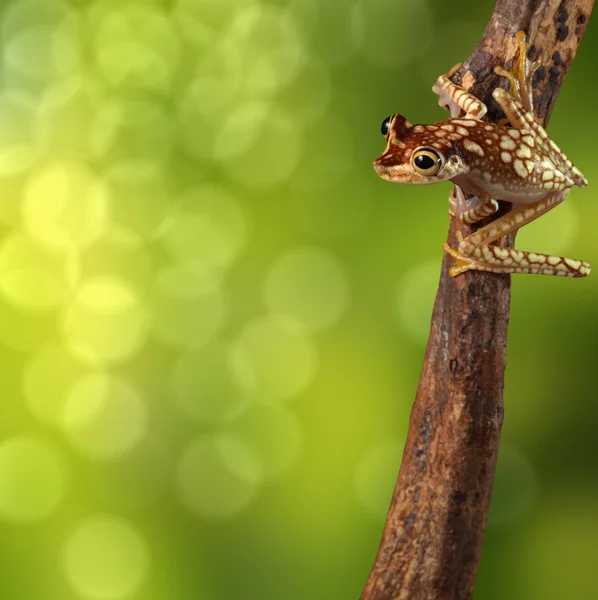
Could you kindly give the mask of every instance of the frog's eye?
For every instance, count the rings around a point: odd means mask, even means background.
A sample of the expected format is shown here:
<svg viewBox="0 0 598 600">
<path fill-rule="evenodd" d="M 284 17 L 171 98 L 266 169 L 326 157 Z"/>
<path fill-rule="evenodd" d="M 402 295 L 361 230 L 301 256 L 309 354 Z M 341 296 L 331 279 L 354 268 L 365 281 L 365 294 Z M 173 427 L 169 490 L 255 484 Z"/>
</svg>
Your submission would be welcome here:
<svg viewBox="0 0 598 600">
<path fill-rule="evenodd" d="M 433 148 L 424 148 L 414 151 L 412 158 L 412 163 L 415 170 L 418 174 L 425 176 L 433 176 L 437 174 L 443 165 L 443 159 Z"/>
<path fill-rule="evenodd" d="M 388 116 L 383 122 L 381 126 L 381 130 L 383 137 L 387 137 L 389 132 L 390 126 L 390 124 L 392 120 L 392 116 Z"/>
</svg>

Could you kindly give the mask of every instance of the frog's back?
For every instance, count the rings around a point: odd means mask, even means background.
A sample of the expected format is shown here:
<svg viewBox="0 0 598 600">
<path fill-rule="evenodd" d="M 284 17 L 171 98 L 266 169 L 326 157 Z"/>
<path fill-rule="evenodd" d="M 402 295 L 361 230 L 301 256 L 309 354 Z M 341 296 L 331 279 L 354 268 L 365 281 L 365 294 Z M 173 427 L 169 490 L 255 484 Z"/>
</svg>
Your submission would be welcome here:
<svg viewBox="0 0 598 600">
<path fill-rule="evenodd" d="M 466 172 L 459 175 L 454 181 L 465 191 L 519 204 L 524 204 L 536 201 L 541 198 L 585 181 L 575 181 L 570 175 L 570 169 L 563 168 L 563 161 L 555 159 L 554 152 L 550 146 L 551 140 L 539 138 L 534 131 L 516 129 L 472 119 L 450 119 L 434 125 L 445 134 L 440 136 L 440 144 L 445 146 L 447 152 L 456 153 L 468 168 Z"/>
</svg>

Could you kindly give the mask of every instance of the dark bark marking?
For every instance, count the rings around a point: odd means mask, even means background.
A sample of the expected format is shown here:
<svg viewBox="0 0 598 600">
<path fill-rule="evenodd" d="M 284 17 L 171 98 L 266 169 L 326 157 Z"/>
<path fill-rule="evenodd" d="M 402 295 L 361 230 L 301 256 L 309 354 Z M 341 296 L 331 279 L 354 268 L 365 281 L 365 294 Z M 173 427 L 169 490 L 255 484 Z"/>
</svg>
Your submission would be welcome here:
<svg viewBox="0 0 598 600">
<path fill-rule="evenodd" d="M 559 78 L 560 74 L 560 70 L 557 66 L 552 66 L 549 70 L 549 84 L 552 85 L 558 85 Z"/>
<path fill-rule="evenodd" d="M 537 70 L 534 74 L 534 75 L 532 79 L 532 87 L 534 88 L 542 81 L 543 81 L 546 75 L 546 71 L 545 67 L 541 66 Z"/>
<path fill-rule="evenodd" d="M 569 34 L 569 29 L 567 25 L 559 24 L 556 27 L 556 40 L 561 41 L 561 42 L 566 40 Z"/>
<path fill-rule="evenodd" d="M 535 45 L 533 43 L 529 48 L 527 53 L 527 57 L 531 60 L 534 61 L 538 54 L 538 51 Z"/>
<path fill-rule="evenodd" d="M 559 51 L 556 51 L 553 55 L 553 59 L 555 66 L 559 67 L 564 65 L 565 64 L 561 56 Z"/>
</svg>

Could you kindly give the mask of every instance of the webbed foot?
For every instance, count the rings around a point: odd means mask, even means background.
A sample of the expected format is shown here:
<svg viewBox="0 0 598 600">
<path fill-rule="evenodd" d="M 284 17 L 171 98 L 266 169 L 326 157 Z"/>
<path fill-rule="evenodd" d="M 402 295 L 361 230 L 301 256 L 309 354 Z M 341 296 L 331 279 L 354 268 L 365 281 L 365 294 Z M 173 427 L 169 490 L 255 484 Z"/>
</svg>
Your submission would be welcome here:
<svg viewBox="0 0 598 600">
<path fill-rule="evenodd" d="M 516 40 L 519 47 L 518 55 L 513 70 L 509 71 L 500 66 L 495 67 L 495 73 L 508 79 L 510 83 L 510 87 L 509 92 L 511 96 L 520 101 L 527 110 L 533 112 L 532 83 L 532 78 L 535 72 L 541 66 L 541 60 L 539 57 L 532 63 L 527 57 L 527 46 L 526 35 L 524 31 L 519 31 L 516 35 Z"/>
<path fill-rule="evenodd" d="M 455 277 L 460 274 L 469 270 L 475 269 L 476 265 L 474 260 L 463 255 L 459 251 L 454 249 L 446 241 L 442 246 L 444 251 L 455 259 L 456 265 L 449 269 L 449 274 L 451 277 Z M 456 235 L 459 245 L 463 240 L 463 236 L 461 232 L 457 230 Z"/>
</svg>

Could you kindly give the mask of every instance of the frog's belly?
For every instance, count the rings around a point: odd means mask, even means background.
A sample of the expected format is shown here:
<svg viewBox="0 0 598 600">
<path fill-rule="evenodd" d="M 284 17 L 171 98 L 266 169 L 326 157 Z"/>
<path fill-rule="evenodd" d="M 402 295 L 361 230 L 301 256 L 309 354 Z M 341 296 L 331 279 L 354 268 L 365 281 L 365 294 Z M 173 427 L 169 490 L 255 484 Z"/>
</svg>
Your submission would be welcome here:
<svg viewBox="0 0 598 600">
<path fill-rule="evenodd" d="M 479 197 L 487 197 L 508 202 L 515 204 L 529 204 L 537 201 L 551 194 L 545 189 L 530 185 L 523 180 L 519 186 L 517 181 L 515 185 L 488 182 L 481 179 L 469 177 L 466 183 L 462 185 L 455 181 L 463 190 Z"/>
</svg>

